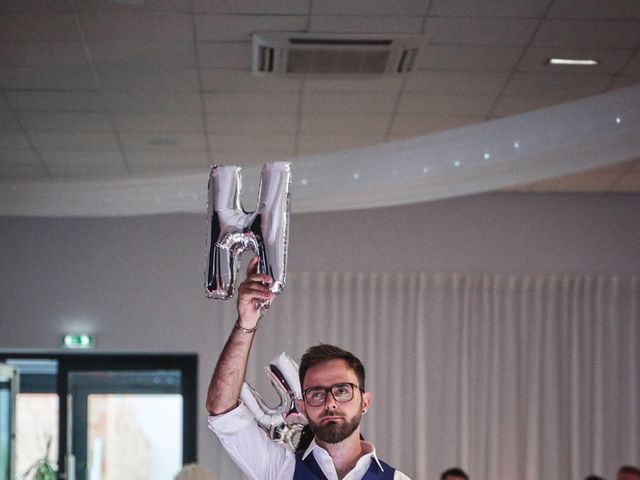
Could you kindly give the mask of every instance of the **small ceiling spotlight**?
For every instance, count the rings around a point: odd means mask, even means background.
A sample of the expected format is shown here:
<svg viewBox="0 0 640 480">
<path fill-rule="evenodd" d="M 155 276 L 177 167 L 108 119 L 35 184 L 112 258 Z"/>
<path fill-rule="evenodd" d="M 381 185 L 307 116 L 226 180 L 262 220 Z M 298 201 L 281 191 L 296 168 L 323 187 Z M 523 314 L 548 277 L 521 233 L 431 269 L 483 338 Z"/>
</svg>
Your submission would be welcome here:
<svg viewBox="0 0 640 480">
<path fill-rule="evenodd" d="M 546 64 L 551 65 L 574 66 L 596 66 L 600 64 L 599 60 L 591 59 L 583 59 L 561 58 L 557 58 L 553 57 L 546 60 Z"/>
</svg>

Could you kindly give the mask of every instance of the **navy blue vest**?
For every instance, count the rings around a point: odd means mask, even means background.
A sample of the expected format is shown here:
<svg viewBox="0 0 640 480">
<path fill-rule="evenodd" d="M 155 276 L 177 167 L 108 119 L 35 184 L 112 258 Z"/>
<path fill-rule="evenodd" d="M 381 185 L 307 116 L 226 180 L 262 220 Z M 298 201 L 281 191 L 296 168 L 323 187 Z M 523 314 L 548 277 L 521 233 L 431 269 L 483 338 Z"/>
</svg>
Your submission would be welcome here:
<svg viewBox="0 0 640 480">
<path fill-rule="evenodd" d="M 315 460 L 313 453 L 311 453 L 302 461 L 302 454 L 305 452 L 300 452 L 296 457 L 296 465 L 293 480 L 327 480 L 320 467 Z M 372 458 L 369 468 L 363 477 L 363 480 L 393 480 L 395 469 L 384 462 L 380 461 L 380 463 L 383 467 L 385 471 L 381 471 L 376 461 Z"/>
</svg>

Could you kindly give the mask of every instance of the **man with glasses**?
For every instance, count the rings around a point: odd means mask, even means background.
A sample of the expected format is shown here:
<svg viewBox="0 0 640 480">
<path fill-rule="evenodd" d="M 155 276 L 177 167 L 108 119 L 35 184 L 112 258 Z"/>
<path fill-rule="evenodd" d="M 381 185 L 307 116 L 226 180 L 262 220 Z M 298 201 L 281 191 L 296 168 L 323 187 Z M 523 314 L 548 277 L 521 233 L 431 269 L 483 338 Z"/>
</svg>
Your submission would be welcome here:
<svg viewBox="0 0 640 480">
<path fill-rule="evenodd" d="M 272 280 L 268 275 L 253 273 L 257 262 L 255 257 L 247 267 L 247 278 L 238 288 L 238 320 L 219 358 L 210 383 L 207 400 L 210 427 L 239 468 L 252 480 L 304 480 L 308 479 L 345 480 L 379 479 L 384 480 L 409 480 L 407 476 L 378 459 L 373 445 L 360 439 L 360 417 L 367 412 L 371 403 L 371 394 L 365 390 L 365 370 L 360 360 L 351 353 L 331 345 L 320 345 L 310 348 L 302 357 L 299 372 L 303 395 L 298 405 L 307 418 L 314 437 L 306 451 L 297 455 L 287 448 L 272 441 L 257 424 L 248 409 L 238 402 L 252 342 L 260 317 L 259 303 L 272 301 L 274 296 L 266 286 Z"/>
</svg>

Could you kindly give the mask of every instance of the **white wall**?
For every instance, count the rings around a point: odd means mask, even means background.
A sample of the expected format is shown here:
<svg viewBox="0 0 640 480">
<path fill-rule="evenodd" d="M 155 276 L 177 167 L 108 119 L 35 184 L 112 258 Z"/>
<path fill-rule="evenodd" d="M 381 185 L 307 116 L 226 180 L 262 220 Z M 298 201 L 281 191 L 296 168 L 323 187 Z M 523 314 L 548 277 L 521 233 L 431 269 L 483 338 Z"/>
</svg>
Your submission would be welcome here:
<svg viewBox="0 0 640 480">
<path fill-rule="evenodd" d="M 202 294 L 205 247 L 205 214 L 96 219 L 0 218 L 0 270 L 1 274 L 0 321 L 0 349 L 13 348 L 56 350 L 61 334 L 68 331 L 91 331 L 97 336 L 97 351 L 166 352 L 197 352 L 200 357 L 200 396 L 202 405 L 211 369 L 233 321 L 233 304 L 208 300 Z M 640 265 L 640 195 L 552 195 L 492 194 L 386 209 L 319 214 L 293 215 L 289 263 L 289 272 L 321 270 L 332 271 L 523 272 L 596 272 L 639 273 Z M 206 430 L 203 406 L 198 455 L 203 463 L 212 463 L 210 452 L 218 446 Z"/>
</svg>

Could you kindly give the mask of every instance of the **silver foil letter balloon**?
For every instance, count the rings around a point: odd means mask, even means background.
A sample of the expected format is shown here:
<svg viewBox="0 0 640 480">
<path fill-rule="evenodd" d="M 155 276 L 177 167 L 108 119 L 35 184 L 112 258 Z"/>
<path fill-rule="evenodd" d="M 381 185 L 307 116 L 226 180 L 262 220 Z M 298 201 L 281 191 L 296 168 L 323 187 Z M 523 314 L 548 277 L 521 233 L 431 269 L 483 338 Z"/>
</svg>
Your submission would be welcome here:
<svg viewBox="0 0 640 480">
<path fill-rule="evenodd" d="M 248 213 L 241 207 L 242 176 L 240 167 L 228 165 L 214 165 L 211 170 L 208 187 L 209 197 L 208 201 L 207 260 L 205 275 L 205 293 L 209 298 L 227 299 L 232 296 L 236 286 L 241 254 L 248 250 L 259 256 L 257 272 L 269 274 L 273 279 L 270 289 L 275 293 L 280 293 L 285 285 L 290 214 L 290 194 L 291 174 L 289 162 L 265 163 L 262 170 L 256 211 Z"/>
</svg>

